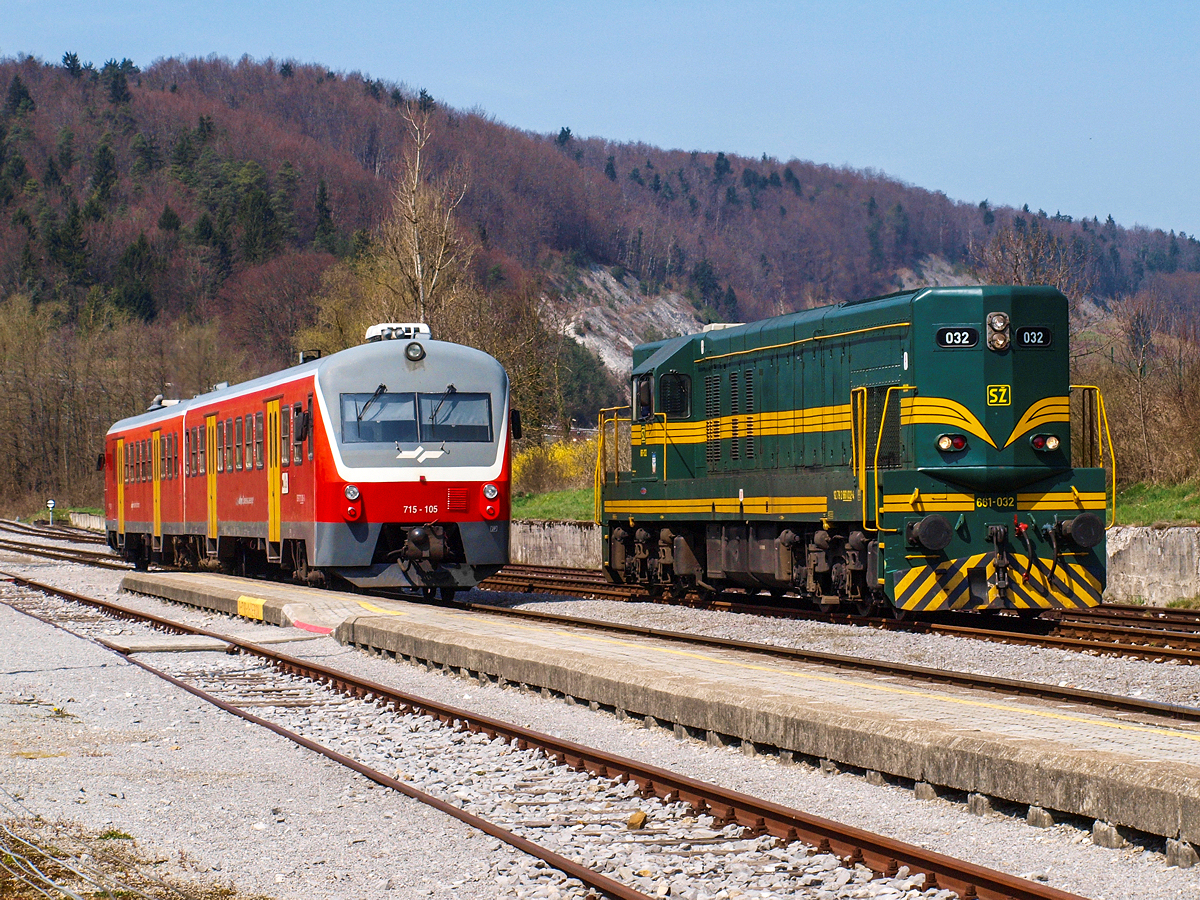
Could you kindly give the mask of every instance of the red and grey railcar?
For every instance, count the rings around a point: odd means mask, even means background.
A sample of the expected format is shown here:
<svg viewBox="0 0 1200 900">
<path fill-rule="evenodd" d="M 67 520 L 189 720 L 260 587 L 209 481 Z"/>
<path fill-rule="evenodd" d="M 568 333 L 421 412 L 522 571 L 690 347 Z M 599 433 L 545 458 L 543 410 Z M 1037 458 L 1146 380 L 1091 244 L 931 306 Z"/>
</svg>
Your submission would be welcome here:
<svg viewBox="0 0 1200 900">
<path fill-rule="evenodd" d="M 279 573 L 319 585 L 335 576 L 360 587 L 413 590 L 450 596 L 497 572 L 508 560 L 510 503 L 510 442 L 520 417 L 509 409 L 509 380 L 503 366 L 481 350 L 431 339 L 427 326 L 387 324 L 369 328 L 366 343 L 287 370 L 181 401 L 158 400 L 147 412 L 115 423 L 107 434 L 104 458 L 106 527 L 110 546 L 136 565 L 211 566 L 243 574 Z"/>
</svg>

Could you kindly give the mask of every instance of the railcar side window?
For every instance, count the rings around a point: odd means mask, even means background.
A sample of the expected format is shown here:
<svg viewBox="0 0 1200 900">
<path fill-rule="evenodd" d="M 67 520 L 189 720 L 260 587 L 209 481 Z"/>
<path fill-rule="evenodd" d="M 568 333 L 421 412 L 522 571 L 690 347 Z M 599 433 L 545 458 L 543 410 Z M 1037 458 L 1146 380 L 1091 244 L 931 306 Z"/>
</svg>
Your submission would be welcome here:
<svg viewBox="0 0 1200 900">
<path fill-rule="evenodd" d="M 247 414 L 244 418 L 244 467 L 247 471 L 253 468 L 253 457 L 252 453 L 253 441 L 253 418 L 252 414 Z"/>
<path fill-rule="evenodd" d="M 415 398 L 413 393 L 357 393 L 340 395 L 343 443 L 372 442 L 389 442 L 412 443 L 418 441 Z"/>
<path fill-rule="evenodd" d="M 255 412 L 254 429 L 254 455 L 256 468 L 262 469 L 264 464 L 263 455 L 263 412 Z"/>
<path fill-rule="evenodd" d="M 240 472 L 243 468 L 243 420 L 240 416 L 234 419 L 235 432 L 234 445 L 235 469 Z"/>
<path fill-rule="evenodd" d="M 313 415 L 313 394 L 309 393 L 307 400 L 308 425 L 307 444 L 307 456 L 310 461 L 314 458 L 314 441 L 315 421 Z"/>
<path fill-rule="evenodd" d="M 290 453 L 292 410 L 291 407 L 284 405 L 281 410 L 280 448 L 279 448 L 281 465 L 285 467 L 290 465 L 291 451 Z"/>
<path fill-rule="evenodd" d="M 668 418 L 686 418 L 690 416 L 691 380 L 689 376 L 672 373 L 668 373 L 661 376 L 659 380 L 659 391 L 660 411 L 666 414 Z"/>
<path fill-rule="evenodd" d="M 224 466 L 223 455 L 221 451 L 225 443 L 225 423 L 221 421 L 216 424 L 216 443 L 215 462 L 217 472 L 224 472 Z"/>
<path fill-rule="evenodd" d="M 225 424 L 224 459 L 224 463 L 226 472 L 232 472 L 234 469 L 233 450 L 234 430 L 232 418 L 227 418 Z"/>
<path fill-rule="evenodd" d="M 199 463 L 198 474 L 205 475 L 209 464 L 208 455 L 208 429 L 206 424 L 202 426 L 197 426 L 198 461 Z"/>
<path fill-rule="evenodd" d="M 184 429 L 183 434 L 183 453 L 184 475 L 189 477 L 191 473 L 191 464 L 189 456 L 189 451 L 191 446 L 190 433 L 190 429 Z"/>
<path fill-rule="evenodd" d="M 301 423 L 304 421 L 303 416 L 303 408 L 300 403 L 296 403 L 293 408 L 293 415 L 294 427 L 292 452 L 293 456 L 293 464 L 299 465 L 303 462 L 304 450 L 302 428 Z"/>
</svg>

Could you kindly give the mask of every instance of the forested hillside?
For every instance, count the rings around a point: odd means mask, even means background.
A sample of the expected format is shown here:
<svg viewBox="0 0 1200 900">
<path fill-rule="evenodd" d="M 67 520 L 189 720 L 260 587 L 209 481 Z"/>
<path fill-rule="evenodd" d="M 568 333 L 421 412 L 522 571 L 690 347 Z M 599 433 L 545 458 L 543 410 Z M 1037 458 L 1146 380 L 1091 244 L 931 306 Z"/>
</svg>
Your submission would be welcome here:
<svg viewBox="0 0 1200 900">
<path fill-rule="evenodd" d="M 89 464 L 110 421 L 139 409 L 156 393 L 190 396 L 218 380 L 238 381 L 286 364 L 378 273 L 397 182 L 412 152 L 414 111 L 427 129 L 420 178 L 453 199 L 453 230 L 472 297 L 470 334 L 485 344 L 500 330 L 514 340 L 488 347 L 508 363 L 538 422 L 551 426 L 608 395 L 595 361 L 560 334 L 574 270 L 602 265 L 650 295 L 669 290 L 686 295 L 705 319 L 745 320 L 825 302 L 886 292 L 917 278 L 929 260 L 1007 280 L 1044 278 L 1051 269 L 1106 325 L 1093 329 L 1094 357 L 1155 352 L 1135 368 L 1143 397 L 1158 368 L 1182 378 L 1192 341 L 1180 331 L 1193 308 L 1200 266 L 1200 242 L 1179 233 L 1123 228 L 1108 220 L 958 202 L 870 171 L 581 139 L 566 124 L 556 135 L 529 134 L 478 111 L 446 108 L 429 92 L 291 62 L 169 58 L 141 68 L 128 60 L 91 64 L 69 53 L 54 63 L 25 57 L 0 61 L 0 326 L 4 397 L 0 427 L 10 444 L 0 469 L 0 499 L 62 491 L 64 500 L 96 500 L 99 483 Z M 1166 476 L 1166 466 L 1131 422 L 1143 476 Z M 1170 471 L 1188 475 L 1194 451 Z"/>
</svg>

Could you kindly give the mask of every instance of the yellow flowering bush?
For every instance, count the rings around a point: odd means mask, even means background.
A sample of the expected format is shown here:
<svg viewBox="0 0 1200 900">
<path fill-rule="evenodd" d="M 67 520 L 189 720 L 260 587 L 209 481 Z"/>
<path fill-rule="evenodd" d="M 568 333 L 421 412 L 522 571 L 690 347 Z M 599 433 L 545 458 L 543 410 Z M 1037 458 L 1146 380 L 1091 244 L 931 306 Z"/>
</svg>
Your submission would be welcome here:
<svg viewBox="0 0 1200 900">
<path fill-rule="evenodd" d="M 540 493 L 590 487 L 593 482 L 597 450 L 597 438 L 584 441 L 560 441 L 527 447 L 515 454 L 512 465 L 513 485 L 515 492 Z"/>
</svg>

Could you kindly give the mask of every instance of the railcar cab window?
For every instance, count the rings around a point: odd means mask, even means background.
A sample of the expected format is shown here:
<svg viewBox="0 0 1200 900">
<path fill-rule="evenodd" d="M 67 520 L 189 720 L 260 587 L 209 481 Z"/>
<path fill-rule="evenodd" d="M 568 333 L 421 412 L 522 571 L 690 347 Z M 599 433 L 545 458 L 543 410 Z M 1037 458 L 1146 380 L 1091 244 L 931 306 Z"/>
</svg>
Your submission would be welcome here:
<svg viewBox="0 0 1200 900">
<path fill-rule="evenodd" d="M 461 392 L 448 385 L 446 391 L 435 393 L 391 393 L 385 392 L 341 394 L 342 443 L 387 443 L 414 444 L 420 442 L 492 442 L 491 396 L 487 393 Z"/>
<path fill-rule="evenodd" d="M 668 373 L 661 376 L 659 380 L 659 411 L 666 414 L 667 418 L 686 418 L 690 416 L 691 382 L 690 376 L 673 373 Z"/>
<path fill-rule="evenodd" d="M 637 377 L 634 382 L 634 406 L 637 412 L 637 419 L 640 421 L 648 419 L 653 415 L 653 375 L 648 373 Z"/>
</svg>

